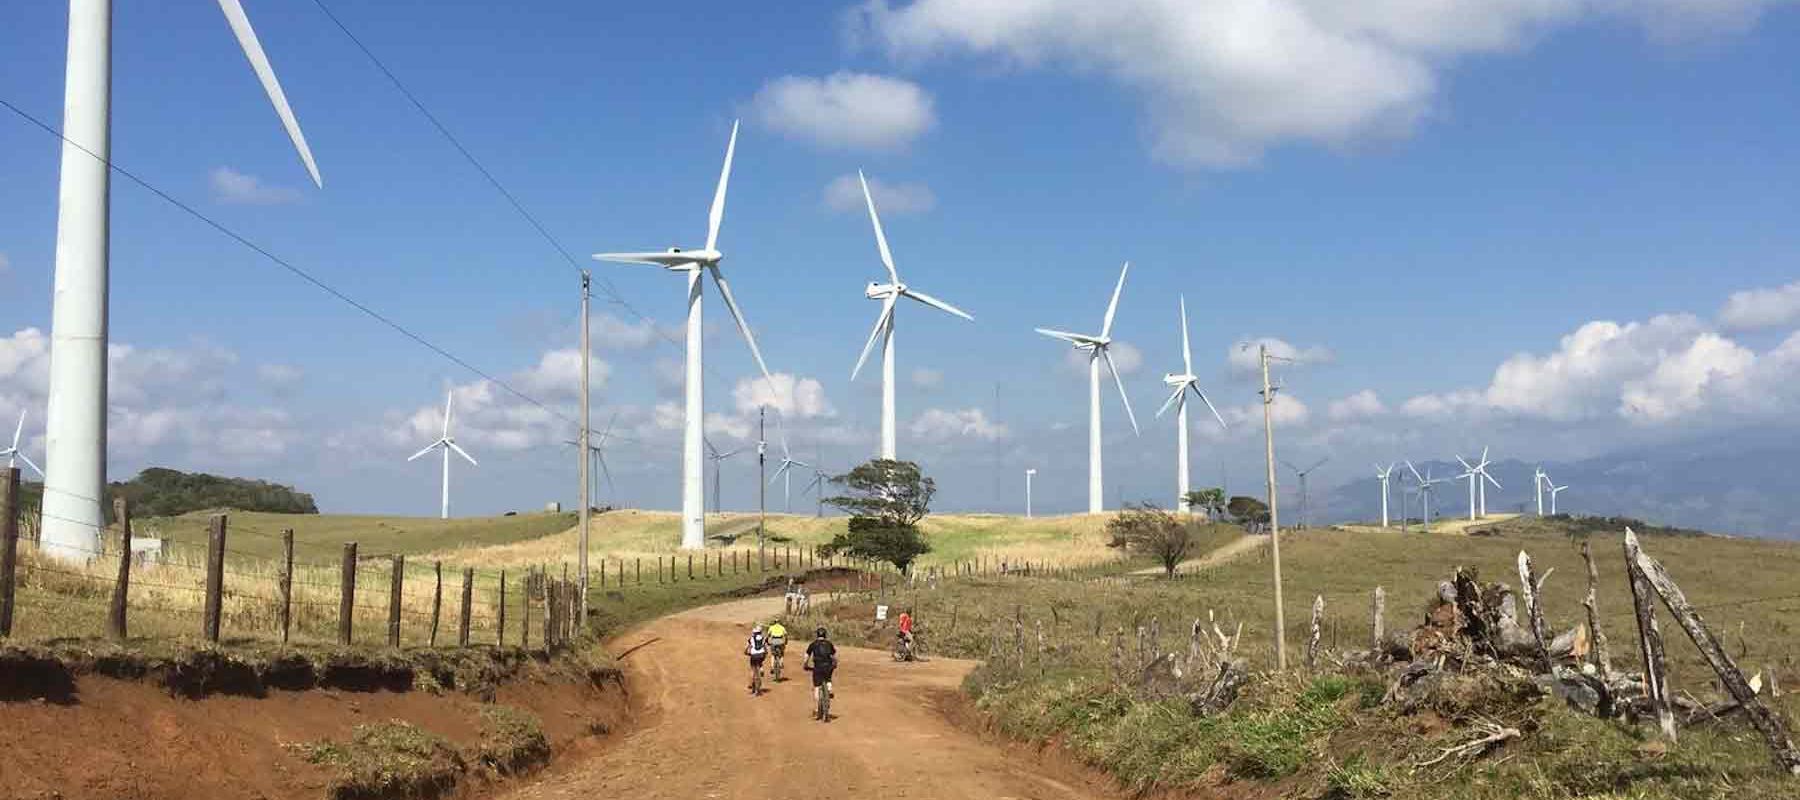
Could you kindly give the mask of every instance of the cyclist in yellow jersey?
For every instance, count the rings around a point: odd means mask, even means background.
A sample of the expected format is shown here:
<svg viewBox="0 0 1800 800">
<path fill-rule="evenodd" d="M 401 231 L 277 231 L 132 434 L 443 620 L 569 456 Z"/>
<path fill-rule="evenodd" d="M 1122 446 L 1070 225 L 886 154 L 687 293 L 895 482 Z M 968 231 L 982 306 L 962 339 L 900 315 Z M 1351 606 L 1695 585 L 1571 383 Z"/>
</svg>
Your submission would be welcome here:
<svg viewBox="0 0 1800 800">
<path fill-rule="evenodd" d="M 787 638 L 786 628 L 777 620 L 768 627 L 767 633 L 769 648 L 773 657 L 773 677 L 780 682 Z"/>
</svg>

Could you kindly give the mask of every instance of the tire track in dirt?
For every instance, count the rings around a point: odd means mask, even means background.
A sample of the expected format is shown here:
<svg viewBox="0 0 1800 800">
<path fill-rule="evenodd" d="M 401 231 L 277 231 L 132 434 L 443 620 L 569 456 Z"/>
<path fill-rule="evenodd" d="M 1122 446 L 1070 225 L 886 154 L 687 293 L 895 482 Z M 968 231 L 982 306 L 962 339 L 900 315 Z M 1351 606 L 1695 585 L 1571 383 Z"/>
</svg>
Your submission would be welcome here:
<svg viewBox="0 0 1800 800">
<path fill-rule="evenodd" d="M 622 795 L 637 800 L 742 799 L 779 797 L 960 798 L 1048 800 L 1115 797 L 1102 781 L 1083 776 L 1057 781 L 1033 758 L 1021 758 L 951 724 L 937 705 L 956 691 L 975 662 L 942 658 L 900 665 L 885 652 L 841 646 L 832 723 L 811 721 L 810 674 L 799 669 L 806 637 L 796 630 L 788 664 L 790 679 L 753 698 L 747 693 L 747 663 L 741 652 L 748 625 L 780 613 L 781 598 L 759 598 L 703 608 L 659 620 L 620 638 L 620 650 L 657 636 L 661 639 L 632 653 L 622 664 L 630 689 L 641 704 L 638 725 L 598 753 L 505 794 L 513 800 L 550 800 Z"/>
</svg>

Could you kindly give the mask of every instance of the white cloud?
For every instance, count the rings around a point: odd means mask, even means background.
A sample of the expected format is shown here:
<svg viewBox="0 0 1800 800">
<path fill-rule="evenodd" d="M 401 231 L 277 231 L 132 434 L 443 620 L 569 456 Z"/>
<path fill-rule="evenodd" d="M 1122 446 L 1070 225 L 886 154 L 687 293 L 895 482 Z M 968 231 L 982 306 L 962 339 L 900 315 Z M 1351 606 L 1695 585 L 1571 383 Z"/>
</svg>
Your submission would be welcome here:
<svg viewBox="0 0 1800 800">
<path fill-rule="evenodd" d="M 915 368 L 911 373 L 911 381 L 914 386 L 922 390 L 930 391 L 942 387 L 944 377 L 941 371 L 928 368 Z"/>
<path fill-rule="evenodd" d="M 590 325 L 591 343 L 594 348 L 626 351 L 650 349 L 661 340 L 681 341 L 686 330 L 678 327 L 665 330 L 659 327 L 655 321 L 647 318 L 630 321 L 605 312 L 592 316 Z"/>
<path fill-rule="evenodd" d="M 885 216 L 928 212 L 935 207 L 936 198 L 930 187 L 921 182 L 892 184 L 872 178 L 868 180 L 870 193 L 874 199 L 879 213 Z M 823 201 L 826 207 L 837 212 L 865 212 L 866 203 L 858 177 L 854 174 L 844 174 L 833 179 L 823 190 Z"/>
<path fill-rule="evenodd" d="M 1173 2 L 1169 0 L 917 0 L 909 3 L 869 0 L 850 15 L 853 38 L 874 43 L 894 59 L 914 63 L 966 54 L 1022 69 L 1060 68 L 1103 76 L 1139 97 L 1154 158 L 1185 167 L 1218 168 L 1251 165 L 1270 147 L 1297 142 L 1337 146 L 1407 135 L 1439 105 L 1439 72 L 1461 56 L 1521 49 L 1543 33 L 1595 19 L 1622 18 L 1640 22 L 1658 36 L 1686 37 L 1712 31 L 1740 30 L 1753 23 L 1761 9 L 1784 0 L 1260 0 Z"/>
<path fill-rule="evenodd" d="M 933 97 L 921 87 L 906 80 L 878 75 L 840 71 L 822 78 L 792 75 L 769 80 L 750 101 L 752 116 L 762 125 L 785 136 L 801 138 L 834 149 L 896 150 L 903 148 L 936 125 Z"/>
<path fill-rule="evenodd" d="M 1285 367 L 1302 366 L 1330 363 L 1334 358 L 1332 351 L 1324 346 L 1298 347 L 1278 338 L 1268 337 L 1260 337 L 1242 340 L 1228 348 L 1227 356 L 1228 364 L 1233 372 L 1242 375 L 1258 374 L 1260 370 L 1259 345 L 1266 346 L 1271 359 L 1271 370 L 1278 370 Z"/>
<path fill-rule="evenodd" d="M 518 374 L 517 382 L 521 390 L 541 401 L 567 401 L 579 399 L 581 358 L 579 348 L 549 350 L 541 356 L 537 365 Z M 604 390 L 611 376 L 612 366 L 602 359 L 592 358 L 589 367 L 589 379 L 590 391 L 596 393 Z"/>
<path fill-rule="evenodd" d="M 280 205 L 298 201 L 301 195 L 294 189 L 268 185 L 258 177 L 236 171 L 229 167 L 220 166 L 213 169 L 209 174 L 209 184 L 216 202 L 231 205 Z"/>
<path fill-rule="evenodd" d="M 1004 438 L 1008 435 L 1008 429 L 1004 424 L 989 420 L 981 408 L 953 410 L 933 408 L 926 411 L 909 424 L 909 431 L 917 438 L 933 442 L 960 441 L 972 439 L 991 442 Z"/>
<path fill-rule="evenodd" d="M 1311 414 L 1309 407 L 1302 401 L 1290 393 L 1277 392 L 1270 410 L 1271 421 L 1277 426 L 1303 425 L 1310 420 Z M 1232 431 L 1262 430 L 1263 422 L 1263 403 L 1257 402 L 1219 409 Z M 1215 427 L 1202 425 L 1198 431 L 1203 435 L 1218 437 L 1226 435 Z"/>
<path fill-rule="evenodd" d="M 1121 377 L 1128 377 L 1138 372 L 1144 364 L 1144 358 L 1141 350 L 1127 342 L 1115 341 L 1110 348 L 1114 365 Z M 1066 352 L 1064 358 L 1064 367 L 1072 374 L 1087 378 L 1089 367 L 1089 350 L 1070 347 Z M 1102 367 L 1102 381 L 1107 380 L 1106 370 L 1103 362 Z"/>
<path fill-rule="evenodd" d="M 1727 329 L 1738 330 L 1749 330 L 1780 327 L 1800 323 L 1800 280 L 1780 287 L 1749 290 L 1732 293 L 1719 313 L 1720 324 Z"/>
<path fill-rule="evenodd" d="M 257 365 L 257 378 L 266 386 L 273 389 L 288 389 L 298 384 L 305 375 L 300 368 L 290 365 L 270 363 Z"/>
<path fill-rule="evenodd" d="M 1376 393 L 1370 389 L 1365 389 L 1329 403 L 1327 414 L 1332 421 L 1348 421 L 1378 416 L 1386 413 L 1387 409 Z"/>
<path fill-rule="evenodd" d="M 0 251 L 0 276 L 3 276 L 9 273 L 11 266 L 10 258 L 4 253 Z"/>
<path fill-rule="evenodd" d="M 825 395 L 822 384 L 817 379 L 797 377 L 790 373 L 773 373 L 770 380 L 757 376 L 740 379 L 732 391 L 738 413 L 748 416 L 756 414 L 759 407 L 767 407 L 791 422 L 817 418 L 835 416 L 835 410 Z"/>
<path fill-rule="evenodd" d="M 657 395 L 665 397 L 680 396 L 684 391 L 686 376 L 684 361 L 665 357 L 656 359 L 652 365 L 652 379 Z"/>
</svg>

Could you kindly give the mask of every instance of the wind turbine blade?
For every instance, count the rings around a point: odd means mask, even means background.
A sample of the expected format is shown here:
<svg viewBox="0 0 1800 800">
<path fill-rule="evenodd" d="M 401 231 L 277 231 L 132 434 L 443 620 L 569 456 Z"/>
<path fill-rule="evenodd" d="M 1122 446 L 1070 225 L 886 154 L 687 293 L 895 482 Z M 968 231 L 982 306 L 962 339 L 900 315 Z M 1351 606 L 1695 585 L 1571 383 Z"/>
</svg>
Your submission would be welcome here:
<svg viewBox="0 0 1800 800">
<path fill-rule="evenodd" d="M 1416 470 L 1416 468 L 1410 460 L 1406 460 L 1405 463 L 1411 473 L 1419 483 L 1424 484 L 1426 479 Z"/>
<path fill-rule="evenodd" d="M 614 491 L 614 483 L 603 455 L 597 452 L 595 454 L 610 493 Z"/>
<path fill-rule="evenodd" d="M 1306 472 L 1310 473 L 1326 463 L 1330 460 L 1329 456 L 1322 458 L 1307 469 Z"/>
<path fill-rule="evenodd" d="M 780 479 L 787 469 L 787 464 L 785 463 L 777 467 L 767 484 L 768 486 L 772 486 Z"/>
<path fill-rule="evenodd" d="M 452 390 L 447 392 L 446 408 L 443 429 L 443 438 L 448 439 L 450 434 L 452 407 L 454 392 Z"/>
<path fill-rule="evenodd" d="M 1193 371 L 1187 317 L 1185 307 L 1185 296 L 1180 296 L 1180 307 L 1182 334 L 1182 340 L 1185 374 L 1192 375 Z"/>
<path fill-rule="evenodd" d="M 884 300 L 882 309 L 853 371 L 851 381 L 855 380 L 871 352 L 873 346 L 885 328 L 894 308 L 896 297 L 890 296 Z"/>
<path fill-rule="evenodd" d="M 409 457 L 407 461 L 412 461 L 422 457 L 443 446 L 445 440 L 439 440 L 426 447 Z"/>
<path fill-rule="evenodd" d="M 750 349 L 758 366 L 765 378 L 771 385 L 771 389 L 773 393 L 773 380 L 751 331 L 728 285 L 718 268 L 715 264 L 709 269 L 725 303 Z"/>
<path fill-rule="evenodd" d="M 239 0 L 219 0 L 219 5 L 240 45 L 262 85 L 306 169 L 317 187 L 322 188 L 322 180 L 313 156 L 270 62 Z"/>
<path fill-rule="evenodd" d="M 1206 405 L 1220 425 L 1223 430 L 1228 428 L 1220 413 L 1203 392 L 1191 383 L 1187 385 L 1192 388 L 1194 392 Z"/>
<path fill-rule="evenodd" d="M 705 248 L 710 251 L 715 248 L 723 216 L 739 125 L 738 120 L 734 122 L 726 154 L 709 217 L 709 228 Z"/>
<path fill-rule="evenodd" d="M 1058 330 L 1042 328 L 1034 328 L 1036 332 L 1049 337 L 1066 341 L 1075 344 L 1093 344 L 1094 338 L 1092 337 Z"/>
<path fill-rule="evenodd" d="M 793 465 L 810 469 L 812 465 L 806 462 L 798 460 L 790 460 Z"/>
<path fill-rule="evenodd" d="M 467 461 L 472 465 L 478 466 L 478 462 L 458 445 L 452 441 L 446 441 L 445 444 L 451 449 Z"/>
<path fill-rule="evenodd" d="M 11 446 L 13 450 L 17 450 L 21 440 L 23 427 L 26 417 L 27 411 L 22 409 L 15 431 Z"/>
<path fill-rule="evenodd" d="M 1459 455 L 1455 457 L 1459 463 L 1468 471 L 1474 471 L 1475 467 Z"/>
<path fill-rule="evenodd" d="M 1105 316 L 1101 338 L 1109 337 L 1122 290 L 1129 268 L 1129 262 L 1125 262 Z"/>
<path fill-rule="evenodd" d="M 1142 435 L 1137 423 L 1127 394 L 1123 386 L 1122 380 L 1111 357 L 1109 349 L 1102 348 L 1101 352 L 1114 379 L 1135 435 Z"/>
<path fill-rule="evenodd" d="M 896 268 L 881 224 L 866 179 L 860 169 L 858 175 L 867 205 L 878 246 L 880 256 L 893 284 L 899 284 Z"/>
<path fill-rule="evenodd" d="M 17 452 L 13 454 L 27 465 L 42 478 L 46 477 L 44 471 L 23 452 Z"/>
<path fill-rule="evenodd" d="M 615 411 L 609 418 L 608 422 L 601 436 L 601 445 L 605 444 L 609 438 L 619 413 Z"/>
<path fill-rule="evenodd" d="M 1178 400 L 1182 398 L 1186 390 L 1186 384 L 1178 386 L 1156 413 L 1155 417 L 1159 419 Z"/>
<path fill-rule="evenodd" d="M 632 252 L 600 253 L 592 254 L 591 259 L 598 261 L 665 267 L 672 267 L 694 262 L 692 258 L 678 252 L 674 253 L 663 251 L 659 252 Z"/>
<path fill-rule="evenodd" d="M 1503 488 L 1499 482 L 1484 471 L 1479 474 L 1485 479 L 1485 480 L 1495 486 L 1496 489 L 1501 489 Z"/>
<path fill-rule="evenodd" d="M 1285 459 L 1281 459 L 1281 463 L 1295 473 L 1299 473 L 1300 471 L 1293 463 Z"/>
<path fill-rule="evenodd" d="M 917 301 L 973 322 L 973 317 L 967 313 L 939 299 L 909 288 L 903 294 Z"/>
<path fill-rule="evenodd" d="M 703 444 L 715 460 L 721 457 L 718 450 L 710 440 L 710 437 L 703 436 Z"/>
</svg>

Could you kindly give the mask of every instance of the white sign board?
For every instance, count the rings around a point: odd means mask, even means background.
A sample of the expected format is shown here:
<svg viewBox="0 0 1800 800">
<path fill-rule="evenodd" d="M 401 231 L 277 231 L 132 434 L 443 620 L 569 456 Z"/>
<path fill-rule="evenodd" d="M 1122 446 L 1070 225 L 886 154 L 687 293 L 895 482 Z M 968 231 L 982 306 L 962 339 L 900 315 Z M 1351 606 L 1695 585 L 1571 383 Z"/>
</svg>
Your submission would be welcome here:
<svg viewBox="0 0 1800 800">
<path fill-rule="evenodd" d="M 885 621 L 888 617 L 888 605 L 878 605 L 876 608 L 876 621 Z"/>
</svg>

